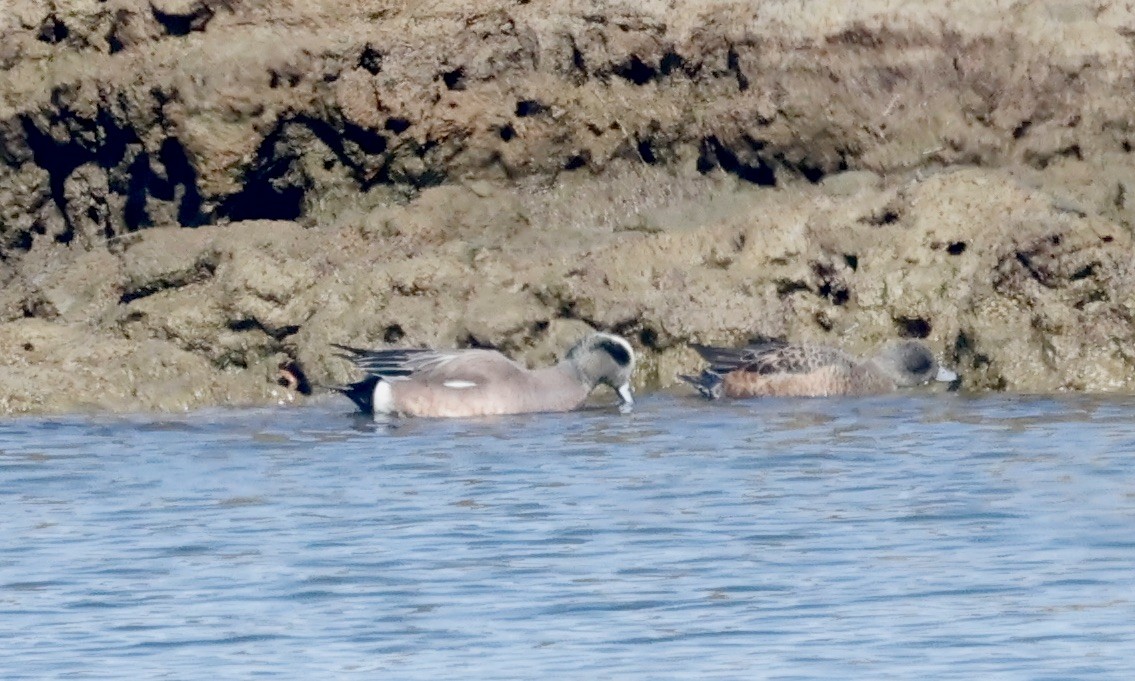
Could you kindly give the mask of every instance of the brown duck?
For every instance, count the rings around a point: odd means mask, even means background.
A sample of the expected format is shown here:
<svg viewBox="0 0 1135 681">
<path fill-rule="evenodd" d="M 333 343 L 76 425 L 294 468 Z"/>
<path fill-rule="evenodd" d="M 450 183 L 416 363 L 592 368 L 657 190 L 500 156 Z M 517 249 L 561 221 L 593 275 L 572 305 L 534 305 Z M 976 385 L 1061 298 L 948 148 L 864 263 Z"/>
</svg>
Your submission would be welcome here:
<svg viewBox="0 0 1135 681">
<path fill-rule="evenodd" d="M 913 339 L 887 342 L 876 354 L 865 359 L 859 359 L 841 350 L 828 346 L 778 341 L 766 341 L 740 348 L 725 348 L 693 344 L 692 348 L 711 365 L 698 376 L 680 375 L 681 379 L 692 385 L 705 397 L 715 400 L 723 396 L 738 398 L 765 396 L 799 396 L 804 397 L 877 394 L 925 384 L 932 380 L 951 382 L 958 378 L 954 372 L 940 366 L 927 345 Z"/>
</svg>

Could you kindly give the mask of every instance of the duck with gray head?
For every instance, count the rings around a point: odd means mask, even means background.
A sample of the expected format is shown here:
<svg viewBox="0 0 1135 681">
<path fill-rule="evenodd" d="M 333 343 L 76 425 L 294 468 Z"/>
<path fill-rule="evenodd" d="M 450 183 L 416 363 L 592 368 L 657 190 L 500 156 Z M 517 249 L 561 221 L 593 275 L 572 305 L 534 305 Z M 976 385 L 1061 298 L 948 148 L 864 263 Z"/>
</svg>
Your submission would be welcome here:
<svg viewBox="0 0 1135 681">
<path fill-rule="evenodd" d="M 634 350 L 624 338 L 606 333 L 594 333 L 571 347 L 562 361 L 551 367 L 530 370 L 494 350 L 478 349 L 436 350 L 424 348 L 400 348 L 369 350 L 337 345 L 344 357 L 368 374 L 360 380 L 337 389 L 352 400 L 364 413 L 432 417 L 462 417 L 543 412 L 569 411 L 580 407 L 595 388 L 602 384 L 615 390 L 621 400 L 620 411 L 629 412 L 634 404 L 630 383 L 635 361 Z"/>
</svg>

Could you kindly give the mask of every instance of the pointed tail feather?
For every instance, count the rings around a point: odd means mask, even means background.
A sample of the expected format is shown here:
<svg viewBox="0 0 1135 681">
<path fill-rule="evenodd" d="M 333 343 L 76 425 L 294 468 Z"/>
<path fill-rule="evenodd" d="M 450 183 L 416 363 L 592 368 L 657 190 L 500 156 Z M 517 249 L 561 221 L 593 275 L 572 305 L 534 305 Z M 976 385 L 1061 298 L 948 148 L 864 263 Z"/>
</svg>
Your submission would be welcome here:
<svg viewBox="0 0 1135 681">
<path fill-rule="evenodd" d="M 324 386 L 329 389 L 337 391 L 343 394 L 354 402 L 363 414 L 373 414 L 373 399 L 375 387 L 381 378 L 373 375 L 369 375 L 358 381 L 347 385 L 334 385 Z"/>
<path fill-rule="evenodd" d="M 723 379 L 719 374 L 709 371 L 703 371 L 701 374 L 696 376 L 679 374 L 677 377 L 693 386 L 704 397 L 711 400 L 716 400 L 721 398 L 723 394 Z"/>
</svg>

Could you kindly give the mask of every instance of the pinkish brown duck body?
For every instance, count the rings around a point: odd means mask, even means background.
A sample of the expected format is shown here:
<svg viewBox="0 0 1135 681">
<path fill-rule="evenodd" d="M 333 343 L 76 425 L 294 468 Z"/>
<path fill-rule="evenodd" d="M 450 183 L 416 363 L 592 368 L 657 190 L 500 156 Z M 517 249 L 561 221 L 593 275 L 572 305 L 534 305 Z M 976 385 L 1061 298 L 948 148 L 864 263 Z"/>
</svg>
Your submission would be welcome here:
<svg viewBox="0 0 1135 681">
<path fill-rule="evenodd" d="M 728 348 L 700 345 L 691 346 L 711 365 L 698 376 L 680 375 L 681 379 L 692 385 L 705 397 L 716 400 L 721 397 L 742 398 L 765 396 L 817 397 L 823 396 L 879 394 L 936 381 L 953 382 L 958 378 L 954 372 L 940 366 L 929 348 L 917 340 L 899 340 L 886 343 L 874 356 L 862 360 L 831 346 L 768 341 L 739 348 Z"/>
<path fill-rule="evenodd" d="M 621 400 L 620 411 L 630 411 L 634 402 L 630 382 L 636 356 L 626 339 L 611 334 L 595 333 L 573 345 L 557 365 L 531 370 L 494 350 L 476 349 L 437 350 L 426 348 L 396 348 L 369 350 L 337 345 L 344 357 L 366 372 L 366 376 L 355 383 L 337 388 L 354 402 L 362 412 L 375 415 L 389 414 L 428 417 L 466 417 L 574 410 L 582 405 L 596 387 L 603 384 L 615 390 Z"/>
</svg>

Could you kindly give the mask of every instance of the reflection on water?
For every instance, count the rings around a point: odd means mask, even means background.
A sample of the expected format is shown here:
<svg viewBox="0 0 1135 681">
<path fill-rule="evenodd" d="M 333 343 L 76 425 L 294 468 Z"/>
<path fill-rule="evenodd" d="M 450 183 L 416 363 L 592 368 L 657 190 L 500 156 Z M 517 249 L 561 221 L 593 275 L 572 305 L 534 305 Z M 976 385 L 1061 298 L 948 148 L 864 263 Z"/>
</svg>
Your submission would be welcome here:
<svg viewBox="0 0 1135 681">
<path fill-rule="evenodd" d="M 0 422 L 0 665 L 4 678 L 209 678 L 257 675 L 321 678 L 383 674 L 396 678 L 674 678 L 1124 678 L 1135 659 L 1135 536 L 1135 399 L 940 396 L 755 401 L 714 404 L 665 396 L 646 397 L 630 417 L 604 410 L 471 421 L 368 421 L 345 413 L 342 404 L 277 411 L 216 411 L 176 417 L 26 419 Z"/>
</svg>

